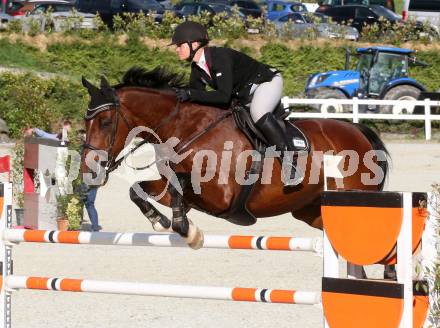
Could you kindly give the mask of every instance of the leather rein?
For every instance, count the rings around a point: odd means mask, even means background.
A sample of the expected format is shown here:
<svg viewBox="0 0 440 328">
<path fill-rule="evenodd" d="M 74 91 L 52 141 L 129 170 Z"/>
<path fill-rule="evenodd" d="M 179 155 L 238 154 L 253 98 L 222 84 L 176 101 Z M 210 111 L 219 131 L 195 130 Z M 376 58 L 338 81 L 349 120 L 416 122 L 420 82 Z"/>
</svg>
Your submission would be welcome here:
<svg viewBox="0 0 440 328">
<path fill-rule="evenodd" d="M 143 145 L 151 142 L 148 137 L 143 140 L 122 157 L 116 160 L 117 155 L 113 155 L 112 149 L 116 140 L 119 119 L 122 118 L 129 131 L 133 129 L 133 126 L 128 120 L 121 110 L 120 101 L 115 89 L 113 89 L 114 98 L 114 102 L 104 104 L 92 109 L 88 109 L 84 119 L 89 121 L 96 117 L 99 113 L 106 111 L 115 110 L 116 114 L 116 118 L 113 122 L 110 143 L 105 151 L 110 155 L 109 159 L 105 162 L 105 165 L 100 164 L 106 170 L 106 181 L 109 173 L 113 171 L 122 164 L 123 161 L 127 156 L 132 154 Z M 178 146 L 176 153 L 180 154 L 182 152 L 186 149 L 195 141 L 212 129 L 222 121 L 233 114 L 229 110 L 202 130 L 194 133 L 184 140 L 180 142 L 181 146 Z M 180 103 L 178 100 L 173 110 L 168 116 L 165 116 L 153 130 L 154 134 L 162 127 L 171 122 L 171 121 L 178 113 L 180 109 Z M 87 149 L 95 151 L 104 151 L 100 149 L 90 144 L 89 137 L 91 136 L 87 136 L 86 140 L 83 144 L 83 149 Z M 143 167 L 132 169 L 139 170 L 146 169 L 157 163 L 157 160 Z"/>
</svg>

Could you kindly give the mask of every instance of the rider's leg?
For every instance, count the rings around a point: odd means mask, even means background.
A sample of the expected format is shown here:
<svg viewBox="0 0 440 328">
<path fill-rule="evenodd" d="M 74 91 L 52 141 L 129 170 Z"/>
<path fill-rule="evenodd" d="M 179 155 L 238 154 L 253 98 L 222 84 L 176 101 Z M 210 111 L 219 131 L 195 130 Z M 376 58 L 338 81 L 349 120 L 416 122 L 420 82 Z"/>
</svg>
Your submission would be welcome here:
<svg viewBox="0 0 440 328">
<path fill-rule="evenodd" d="M 283 80 L 282 76 L 278 72 L 271 81 L 259 84 L 255 89 L 252 100 L 250 106 L 250 110 L 253 121 L 256 122 L 266 114 L 273 112 L 278 105 L 282 95 L 283 87 Z"/>
<path fill-rule="evenodd" d="M 280 100 L 282 92 L 283 82 L 281 75 L 277 74 L 271 81 L 258 85 L 254 93 L 250 108 L 251 115 L 256 125 L 262 132 L 271 145 L 275 145 L 278 151 L 281 151 L 282 164 L 282 174 L 284 184 L 289 186 L 301 183 L 304 177 L 300 171 L 296 172 L 296 160 L 297 156 L 293 156 L 294 146 L 282 130 L 272 112 L 276 107 Z M 286 154 L 285 151 L 290 151 L 290 154 Z"/>
</svg>

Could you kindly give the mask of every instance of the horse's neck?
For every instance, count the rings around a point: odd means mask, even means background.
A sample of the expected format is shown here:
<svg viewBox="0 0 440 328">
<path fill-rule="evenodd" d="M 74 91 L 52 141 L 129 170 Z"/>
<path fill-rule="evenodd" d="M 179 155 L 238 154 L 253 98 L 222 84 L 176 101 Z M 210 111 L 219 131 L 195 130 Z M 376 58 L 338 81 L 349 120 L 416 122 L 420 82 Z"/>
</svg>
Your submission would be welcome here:
<svg viewBox="0 0 440 328">
<path fill-rule="evenodd" d="M 214 107 L 204 106 L 192 103 L 181 103 L 177 105 L 174 95 L 166 91 L 150 90 L 147 91 L 143 88 L 129 88 L 124 95 L 127 105 L 130 109 L 133 126 L 145 126 L 153 130 L 157 129 L 157 133 L 162 140 L 166 140 L 171 137 L 176 137 L 180 139 L 186 138 L 195 132 L 201 131 L 223 114 L 223 110 Z"/>
<path fill-rule="evenodd" d="M 124 103 L 128 110 L 127 113 L 130 117 L 133 126 L 145 126 L 153 129 L 157 126 L 171 114 L 175 105 L 175 100 L 172 94 L 165 91 L 162 91 L 137 87 L 131 87 L 124 90 L 124 92 L 121 97 L 122 103 Z"/>
<path fill-rule="evenodd" d="M 217 120 L 221 116 L 223 111 L 217 108 L 213 107 L 205 106 L 193 103 L 184 103 L 180 104 L 181 108 L 173 123 L 172 122 L 173 127 L 172 131 L 168 131 L 168 133 L 172 133 L 172 136 L 175 136 L 181 139 L 192 137 L 193 135 L 203 131 L 211 124 Z"/>
</svg>

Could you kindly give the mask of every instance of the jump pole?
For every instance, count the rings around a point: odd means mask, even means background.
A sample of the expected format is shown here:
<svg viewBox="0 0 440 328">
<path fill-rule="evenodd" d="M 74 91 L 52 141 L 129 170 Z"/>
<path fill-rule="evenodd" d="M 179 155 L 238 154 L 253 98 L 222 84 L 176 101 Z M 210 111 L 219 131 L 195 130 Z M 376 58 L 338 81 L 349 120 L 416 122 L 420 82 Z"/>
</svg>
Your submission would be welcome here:
<svg viewBox="0 0 440 328">
<path fill-rule="evenodd" d="M 162 284 L 138 283 L 90 280 L 63 278 L 32 277 L 22 276 L 17 276 L 11 275 L 6 280 L 7 287 L 13 290 L 24 289 L 77 292 L 99 293 L 114 294 L 137 295 L 167 297 L 205 299 L 231 301 L 254 302 L 298 304 L 302 304 L 311 305 L 320 303 L 320 292 L 315 292 L 273 289 L 230 287 L 196 286 L 186 285 Z"/>
<path fill-rule="evenodd" d="M 199 286 L 139 283 L 61 278 L 18 276 L 13 275 L 11 254 L 12 246 L 21 242 L 78 244 L 140 246 L 188 247 L 182 238 L 174 234 L 117 233 L 83 232 L 68 232 L 36 230 L 12 229 L 12 184 L 0 184 L 0 193 L 4 202 L 0 204 L 3 209 L 0 225 L 0 241 L 2 269 L 0 302 L 0 314 L 2 318 L 0 322 L 0 328 L 11 328 L 11 294 L 13 290 L 27 289 L 55 291 L 119 294 L 204 299 L 247 302 L 280 303 L 312 305 L 321 303 L 321 292 L 256 288 Z M 205 248 L 292 251 L 310 251 L 321 253 L 321 240 L 317 238 L 296 238 L 288 237 L 221 235 L 205 235 Z"/>
<path fill-rule="evenodd" d="M 6 228 L 3 233 L 3 240 L 14 244 L 23 242 L 32 243 L 51 243 L 74 244 L 104 245 L 121 246 L 143 246 L 166 247 L 178 247 L 189 248 L 184 239 L 177 234 L 124 233 L 106 232 L 59 231 L 14 229 Z M 322 243 L 321 238 L 307 238 L 287 237 L 265 236 L 220 235 L 205 235 L 203 248 L 218 249 L 235 249 L 258 250 L 285 251 L 306 251 L 322 254 Z"/>
<path fill-rule="evenodd" d="M 7 287 L 6 280 L 5 278 L 12 275 L 12 248 L 11 244 L 5 243 L 1 237 L 0 240 L 0 265 L 1 273 L 0 282 L 1 286 L 0 295 L 0 328 L 11 328 L 11 295 L 10 291 Z M 2 235 L 5 228 L 10 228 L 12 225 L 12 183 L 4 183 L 0 185 L 0 204 L 2 211 L 0 219 L 0 235 Z"/>
</svg>

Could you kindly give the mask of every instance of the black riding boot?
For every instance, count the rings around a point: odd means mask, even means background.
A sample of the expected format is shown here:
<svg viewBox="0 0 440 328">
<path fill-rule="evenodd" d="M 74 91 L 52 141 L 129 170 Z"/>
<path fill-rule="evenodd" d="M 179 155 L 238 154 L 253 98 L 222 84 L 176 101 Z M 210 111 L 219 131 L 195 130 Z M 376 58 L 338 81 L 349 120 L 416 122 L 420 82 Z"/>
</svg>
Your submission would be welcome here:
<svg viewBox="0 0 440 328">
<path fill-rule="evenodd" d="M 275 145 L 277 151 L 281 152 L 280 158 L 282 163 L 284 163 L 282 171 L 283 181 L 285 186 L 292 186 L 300 184 L 303 180 L 304 176 L 302 172 L 296 170 L 296 160 L 297 156 L 284 156 L 284 151 L 295 151 L 294 147 L 282 130 L 273 114 L 271 113 L 267 113 L 256 122 L 256 126 L 259 128 L 266 138 L 270 145 Z"/>
</svg>

